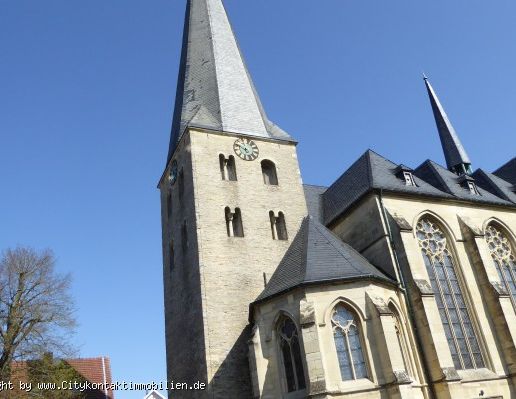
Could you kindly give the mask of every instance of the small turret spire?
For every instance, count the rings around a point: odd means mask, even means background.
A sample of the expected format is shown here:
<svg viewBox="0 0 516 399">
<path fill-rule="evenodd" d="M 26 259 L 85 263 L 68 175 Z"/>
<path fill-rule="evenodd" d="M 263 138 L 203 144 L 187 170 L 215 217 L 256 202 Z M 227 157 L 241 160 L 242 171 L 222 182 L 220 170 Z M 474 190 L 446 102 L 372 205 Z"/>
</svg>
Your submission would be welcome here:
<svg viewBox="0 0 516 399">
<path fill-rule="evenodd" d="M 471 174 L 471 162 L 461 142 L 431 85 L 427 77 L 423 73 L 423 77 L 427 89 L 436 123 L 445 157 L 448 169 L 458 175 Z"/>
</svg>

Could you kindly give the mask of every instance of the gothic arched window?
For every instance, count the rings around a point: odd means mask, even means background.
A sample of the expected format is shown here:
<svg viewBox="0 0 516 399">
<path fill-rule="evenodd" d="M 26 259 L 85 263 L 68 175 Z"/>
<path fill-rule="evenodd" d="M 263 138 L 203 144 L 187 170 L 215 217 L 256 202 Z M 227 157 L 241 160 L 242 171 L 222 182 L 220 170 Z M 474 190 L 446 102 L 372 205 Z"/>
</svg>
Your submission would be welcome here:
<svg viewBox="0 0 516 399">
<path fill-rule="evenodd" d="M 272 161 L 268 160 L 265 160 L 261 161 L 261 166 L 264 183 L 267 185 L 278 185 L 278 181 L 275 164 Z"/>
<path fill-rule="evenodd" d="M 279 322 L 277 331 L 279 343 L 279 348 L 283 365 L 284 376 L 286 384 L 286 388 L 287 392 L 291 392 L 303 389 L 306 387 L 303 365 L 302 361 L 300 345 L 297 328 L 293 321 L 289 317 L 285 317 Z"/>
<path fill-rule="evenodd" d="M 334 308 L 332 316 L 332 325 L 337 354 L 342 380 L 353 380 L 368 377 L 367 368 L 362 348 L 362 341 L 360 334 L 357 318 L 353 312 L 343 305 L 339 304 Z"/>
<path fill-rule="evenodd" d="M 409 347 L 405 338 L 405 330 L 403 326 L 402 319 L 394 305 L 390 304 L 389 308 L 392 313 L 397 340 L 404 365 L 405 370 L 409 376 L 413 376 L 410 358 L 409 353 Z"/>
<path fill-rule="evenodd" d="M 485 367 L 478 341 L 462 292 L 455 269 L 454 261 L 448 245 L 446 236 L 441 228 L 432 219 L 424 218 L 417 223 L 416 231 L 419 244 L 434 293 L 450 351 L 456 369 L 471 369 Z"/>
<path fill-rule="evenodd" d="M 485 236 L 489 248 L 497 271 L 500 279 L 510 294 L 514 306 L 516 307 L 516 258 L 510 242 L 507 236 L 500 230 L 491 224 L 487 227 Z"/>
</svg>

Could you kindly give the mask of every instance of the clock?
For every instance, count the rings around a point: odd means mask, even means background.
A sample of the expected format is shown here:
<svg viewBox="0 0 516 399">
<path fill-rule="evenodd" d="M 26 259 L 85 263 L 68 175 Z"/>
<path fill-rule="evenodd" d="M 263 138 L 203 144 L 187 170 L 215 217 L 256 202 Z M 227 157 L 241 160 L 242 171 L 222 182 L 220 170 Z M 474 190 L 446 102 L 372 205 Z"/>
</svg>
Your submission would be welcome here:
<svg viewBox="0 0 516 399">
<path fill-rule="evenodd" d="M 177 162 L 178 161 L 174 160 L 171 167 L 169 176 L 169 180 L 172 186 L 173 185 L 174 185 L 177 179 L 178 173 L 178 167 Z"/>
<path fill-rule="evenodd" d="M 254 141 L 244 138 L 238 138 L 234 143 L 233 147 L 236 154 L 242 159 L 248 161 L 252 161 L 257 158 L 259 154 L 259 150 L 257 146 Z"/>
</svg>

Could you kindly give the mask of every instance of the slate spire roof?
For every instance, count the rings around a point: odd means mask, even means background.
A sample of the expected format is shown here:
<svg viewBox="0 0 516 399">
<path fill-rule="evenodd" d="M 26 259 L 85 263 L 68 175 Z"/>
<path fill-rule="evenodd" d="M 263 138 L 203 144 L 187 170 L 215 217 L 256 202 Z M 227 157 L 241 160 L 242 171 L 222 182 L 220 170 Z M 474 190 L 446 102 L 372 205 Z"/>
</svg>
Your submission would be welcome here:
<svg viewBox="0 0 516 399">
<path fill-rule="evenodd" d="M 275 139 L 293 141 L 288 134 L 269 121 L 264 111 L 243 58 L 223 5 L 222 0 L 187 0 L 182 50 L 176 96 L 168 158 L 170 159 L 186 127 L 190 126 Z"/>
<path fill-rule="evenodd" d="M 471 162 L 460 140 L 436 94 L 427 77 L 425 75 L 424 79 L 439 134 L 445 157 L 448 169 L 453 172 L 459 174 L 471 173 Z"/>
<path fill-rule="evenodd" d="M 268 298 L 288 291 L 296 287 L 330 282 L 347 281 L 361 279 L 374 279 L 393 284 L 396 283 L 371 264 L 360 254 L 349 245 L 343 242 L 329 230 L 310 216 L 306 216 L 302 223 L 300 229 L 275 272 L 264 289 L 255 302 L 259 302 Z"/>
</svg>

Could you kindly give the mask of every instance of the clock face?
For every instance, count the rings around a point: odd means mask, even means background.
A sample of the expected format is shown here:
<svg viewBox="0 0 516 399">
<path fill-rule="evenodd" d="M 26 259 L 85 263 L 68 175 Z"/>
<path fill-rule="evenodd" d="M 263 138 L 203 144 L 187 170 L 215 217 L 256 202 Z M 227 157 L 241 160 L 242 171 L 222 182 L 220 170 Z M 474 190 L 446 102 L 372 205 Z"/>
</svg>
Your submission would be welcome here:
<svg viewBox="0 0 516 399">
<path fill-rule="evenodd" d="M 178 171 L 178 169 L 177 162 L 174 160 L 171 167 L 169 178 L 171 184 L 174 185 L 177 179 Z"/>
<path fill-rule="evenodd" d="M 242 159 L 248 161 L 252 161 L 257 158 L 259 154 L 259 150 L 257 146 L 254 141 L 245 138 L 241 138 L 236 140 L 233 147 L 236 154 Z"/>
</svg>

